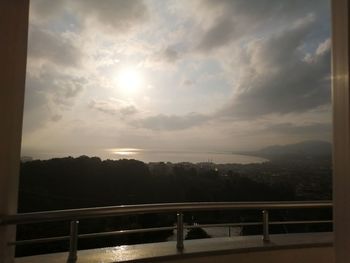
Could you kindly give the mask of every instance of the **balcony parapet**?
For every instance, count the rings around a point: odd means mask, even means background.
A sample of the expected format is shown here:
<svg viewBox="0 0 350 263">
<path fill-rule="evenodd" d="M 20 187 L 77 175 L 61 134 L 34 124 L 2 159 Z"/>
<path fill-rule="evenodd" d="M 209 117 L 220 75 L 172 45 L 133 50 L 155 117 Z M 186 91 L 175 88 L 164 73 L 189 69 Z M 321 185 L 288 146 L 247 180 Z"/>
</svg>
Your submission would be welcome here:
<svg viewBox="0 0 350 263">
<path fill-rule="evenodd" d="M 105 248 L 85 250 L 80 250 L 78 262 L 92 263 L 103 262 L 190 262 L 215 262 L 215 259 L 223 260 L 220 262 L 255 262 L 247 260 L 247 254 L 251 258 L 261 257 L 258 262 L 266 263 L 264 262 L 272 263 L 272 258 L 276 258 L 276 262 L 287 262 L 282 260 L 288 253 L 290 258 L 291 262 L 321 262 L 333 263 L 333 233 L 327 232 L 323 233 L 284 234 L 270 235 L 271 242 L 263 242 L 260 236 L 242 236 L 219 238 L 212 238 L 196 240 L 188 240 L 184 249 L 180 250 L 176 249 L 176 241 L 156 243 L 121 246 Z M 51 263 L 65 262 L 68 253 L 55 253 L 51 254 L 17 258 L 14 263 L 53 262 Z M 303 261 L 295 261 L 296 254 L 299 257 L 305 257 Z M 244 257 L 246 261 L 241 261 Z"/>
</svg>

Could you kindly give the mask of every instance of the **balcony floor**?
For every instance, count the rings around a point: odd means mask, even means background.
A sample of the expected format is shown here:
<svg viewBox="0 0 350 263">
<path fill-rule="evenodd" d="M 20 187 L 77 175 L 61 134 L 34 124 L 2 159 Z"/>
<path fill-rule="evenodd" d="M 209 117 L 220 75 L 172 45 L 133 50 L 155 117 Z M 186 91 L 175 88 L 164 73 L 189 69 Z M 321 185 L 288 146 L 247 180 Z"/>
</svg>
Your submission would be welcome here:
<svg viewBox="0 0 350 263">
<path fill-rule="evenodd" d="M 271 241 L 268 243 L 264 243 L 261 236 L 244 236 L 220 238 L 215 238 L 195 240 L 189 240 L 184 242 L 185 249 L 182 251 L 177 251 L 175 241 L 158 243 L 131 245 L 103 248 L 78 251 L 78 262 L 90 263 L 105 262 L 154 262 L 158 261 L 182 259 L 186 257 L 199 257 L 209 255 L 217 255 L 237 253 L 242 253 L 256 251 L 267 251 L 283 249 L 313 248 L 316 247 L 331 247 L 333 244 L 333 233 L 302 233 L 304 234 L 270 235 Z M 26 257 L 16 258 L 15 263 L 29 263 L 40 262 L 44 263 L 48 262 L 52 263 L 56 263 L 66 262 L 68 253 L 57 253 Z"/>
</svg>

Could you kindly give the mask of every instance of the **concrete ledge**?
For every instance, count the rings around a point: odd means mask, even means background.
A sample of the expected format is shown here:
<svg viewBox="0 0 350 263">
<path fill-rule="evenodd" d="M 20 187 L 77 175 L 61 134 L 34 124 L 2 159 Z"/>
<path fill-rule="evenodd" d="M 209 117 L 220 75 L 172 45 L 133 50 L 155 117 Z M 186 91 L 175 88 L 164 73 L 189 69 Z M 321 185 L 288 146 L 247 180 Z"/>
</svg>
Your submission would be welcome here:
<svg viewBox="0 0 350 263">
<path fill-rule="evenodd" d="M 98 249 L 84 250 L 78 251 L 78 262 L 94 263 L 101 262 L 204 262 L 232 262 L 234 257 L 237 262 L 282 262 L 287 263 L 289 257 L 294 262 L 333 262 L 333 233 L 303 233 L 305 234 L 271 235 L 271 242 L 264 243 L 261 236 L 243 236 L 227 238 L 215 238 L 185 241 L 185 249 L 182 251 L 177 251 L 175 242 L 168 242 L 145 244 L 122 246 Z M 66 261 L 68 253 L 56 253 L 50 254 L 19 258 L 14 261 L 17 263 L 50 262 L 55 263 Z M 295 254 L 305 259 L 305 261 L 295 260 Z M 313 261 L 312 257 L 318 257 L 317 261 Z M 250 257 L 252 261 L 247 261 Z M 276 261 L 272 260 L 276 257 Z M 265 256 L 267 261 L 264 260 Z"/>
</svg>

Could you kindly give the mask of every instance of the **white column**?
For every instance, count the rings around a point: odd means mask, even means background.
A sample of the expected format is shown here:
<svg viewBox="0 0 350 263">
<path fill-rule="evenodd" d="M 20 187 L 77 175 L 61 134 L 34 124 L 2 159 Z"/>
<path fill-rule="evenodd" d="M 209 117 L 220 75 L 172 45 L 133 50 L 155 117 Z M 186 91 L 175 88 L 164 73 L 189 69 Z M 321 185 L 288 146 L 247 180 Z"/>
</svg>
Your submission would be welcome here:
<svg viewBox="0 0 350 263">
<path fill-rule="evenodd" d="M 332 0 L 332 23 L 333 37 L 332 41 L 333 49 L 332 73 L 333 73 L 332 89 L 333 93 L 333 125 L 334 129 L 333 133 L 334 143 L 333 156 L 334 160 L 333 165 L 333 192 L 334 214 L 335 227 L 334 231 L 335 235 L 335 253 L 336 263 L 348 263 L 350 259 L 350 103 L 349 80 L 349 0 Z"/>
<path fill-rule="evenodd" d="M 17 206 L 18 184 L 20 157 L 21 137 L 24 95 L 27 47 L 29 0 L 1 0 L 0 3 L 0 215 L 12 214 L 17 212 Z M 7 241 L 15 239 L 15 227 L 0 226 L 0 262 L 13 262 L 13 255 L 14 249 L 7 246 Z"/>
</svg>

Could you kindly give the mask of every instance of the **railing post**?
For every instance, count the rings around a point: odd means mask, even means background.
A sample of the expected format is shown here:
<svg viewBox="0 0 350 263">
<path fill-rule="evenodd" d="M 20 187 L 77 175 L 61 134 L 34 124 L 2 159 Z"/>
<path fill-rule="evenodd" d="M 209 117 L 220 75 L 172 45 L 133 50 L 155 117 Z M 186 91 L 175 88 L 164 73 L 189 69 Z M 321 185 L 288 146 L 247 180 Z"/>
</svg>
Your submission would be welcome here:
<svg viewBox="0 0 350 263">
<path fill-rule="evenodd" d="M 263 240 L 264 242 L 268 242 L 270 241 L 269 232 L 269 216 L 268 209 L 267 211 L 266 209 L 262 211 L 263 217 Z"/>
<path fill-rule="evenodd" d="M 178 212 L 177 215 L 177 245 L 176 245 L 178 250 L 183 250 L 184 246 L 183 241 L 184 230 L 183 225 L 183 214 L 182 212 Z"/>
<path fill-rule="evenodd" d="M 77 260 L 77 254 L 78 236 L 78 231 L 79 221 L 71 221 L 70 224 L 70 244 L 69 255 L 67 261 L 67 263 L 75 263 Z"/>
</svg>

